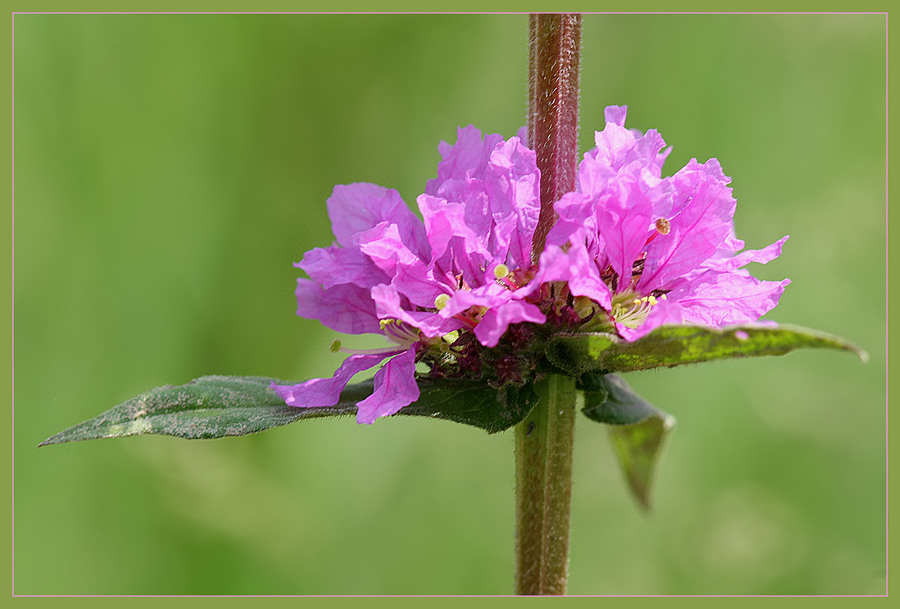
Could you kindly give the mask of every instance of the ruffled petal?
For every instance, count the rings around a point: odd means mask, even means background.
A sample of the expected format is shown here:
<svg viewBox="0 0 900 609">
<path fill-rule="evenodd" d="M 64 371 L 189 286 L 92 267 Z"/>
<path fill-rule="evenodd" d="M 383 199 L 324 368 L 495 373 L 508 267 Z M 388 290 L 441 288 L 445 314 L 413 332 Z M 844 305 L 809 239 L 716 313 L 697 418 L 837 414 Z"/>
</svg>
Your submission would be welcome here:
<svg viewBox="0 0 900 609">
<path fill-rule="evenodd" d="M 497 144 L 490 156 L 485 176 L 485 182 L 490 204 L 490 212 L 495 224 L 490 248 L 493 256 L 513 268 L 530 266 L 532 242 L 540 211 L 540 173 L 537 167 L 535 152 L 525 147 L 517 137 L 512 137 L 509 141 Z"/>
<path fill-rule="evenodd" d="M 541 284 L 556 281 L 567 282 L 571 294 L 575 296 L 583 296 L 593 300 L 606 309 L 610 309 L 612 296 L 608 286 L 601 279 L 596 266 L 591 259 L 582 241 L 575 241 L 567 251 L 557 246 L 548 246 L 541 255 L 538 272 L 528 285 L 514 293 L 516 297 L 522 298 L 534 292 Z"/>
<path fill-rule="evenodd" d="M 676 175 L 676 202 L 673 208 L 674 216 L 668 219 L 669 234 L 659 234 L 646 248 L 647 256 L 638 288 L 645 292 L 664 288 L 673 280 L 697 268 L 705 261 L 714 255 L 729 235 L 736 206 L 736 202 L 718 163 L 713 159 L 702 166 L 693 161 Z"/>
<path fill-rule="evenodd" d="M 571 192 L 566 194 L 554 204 L 554 210 L 557 215 L 557 219 L 547 236 L 546 244 L 551 245 L 563 246 L 571 240 L 576 231 L 582 231 L 585 236 L 592 236 L 597 234 L 597 223 L 594 209 L 596 201 L 584 193 Z"/>
<path fill-rule="evenodd" d="M 480 237 L 471 229 L 465 219 L 466 210 L 462 204 L 448 202 L 441 198 L 428 195 L 419 195 L 417 202 L 423 215 L 425 227 L 432 250 L 432 264 L 435 268 L 435 273 L 446 278 L 462 275 L 469 284 L 479 284 L 483 275 L 482 269 L 493 256 L 487 247 L 487 240 Z"/>
<path fill-rule="evenodd" d="M 357 234 L 368 230 L 383 222 L 397 224 L 402 241 L 420 256 L 427 258 L 430 254 L 422 223 L 406 205 L 397 191 L 368 183 L 354 183 L 336 186 L 327 201 L 328 213 L 332 223 L 333 232 L 339 244 L 349 248 L 357 246 L 354 239 Z"/>
<path fill-rule="evenodd" d="M 634 134 L 624 127 L 624 120 L 622 125 L 611 122 L 607 122 L 603 131 L 595 133 L 595 141 L 596 147 L 593 151 L 592 157 L 598 165 L 598 168 L 605 168 L 615 172 L 634 159 L 633 151 L 637 140 Z"/>
<path fill-rule="evenodd" d="M 297 315 L 306 318 L 319 320 L 326 326 L 339 332 L 351 334 L 376 333 L 380 331 L 380 323 L 376 315 L 375 304 L 368 290 L 352 284 L 336 285 L 324 290 L 316 281 L 300 278 L 297 283 L 296 294 L 298 306 Z"/>
<path fill-rule="evenodd" d="M 742 270 L 730 272 L 706 271 L 694 279 L 691 283 L 668 294 L 669 298 L 678 302 L 682 310 L 684 322 L 718 326 L 756 321 L 763 315 L 776 306 L 780 297 L 790 280 L 774 281 L 759 280 Z"/>
<path fill-rule="evenodd" d="M 623 173 L 645 173 L 649 178 L 656 179 L 660 178 L 662 166 L 670 150 L 660 152 L 666 144 L 657 131 L 652 129 L 643 134 L 636 130 L 629 130 L 624 127 L 627 111 L 626 106 L 608 106 L 605 112 L 606 124 L 603 131 L 595 132 L 595 148 L 586 153 L 579 169 L 579 188 L 582 193 L 600 196 L 610 181 Z"/>
<path fill-rule="evenodd" d="M 604 108 L 604 118 L 607 125 L 611 124 L 617 126 L 624 127 L 627 115 L 627 105 L 611 105 Z"/>
<path fill-rule="evenodd" d="M 512 292 L 491 281 L 473 290 L 459 290 L 453 293 L 439 312 L 442 317 L 450 318 L 473 307 L 481 307 L 488 308 L 501 305 L 513 299 Z"/>
<path fill-rule="evenodd" d="M 447 287 L 437 280 L 419 257 L 405 246 L 400 237 L 397 226 L 393 224 L 382 223 L 372 229 L 360 234 L 358 238 L 360 249 L 389 280 L 399 293 L 407 297 L 413 305 L 426 308 L 434 307 L 435 297 L 447 291 Z"/>
<path fill-rule="evenodd" d="M 623 180 L 617 182 L 610 195 L 605 195 L 598 203 L 598 224 L 600 233 L 604 240 L 608 258 L 613 269 L 619 276 L 616 292 L 627 290 L 631 281 L 634 262 L 643 251 L 649 235 L 652 216 L 652 202 L 635 183 Z"/>
<path fill-rule="evenodd" d="M 374 375 L 374 391 L 370 396 L 358 403 L 357 422 L 361 424 L 372 424 L 377 418 L 391 415 L 397 412 L 402 408 L 417 400 L 420 394 L 415 378 L 415 365 L 416 347 L 412 346 L 407 350 L 393 357 Z"/>
<path fill-rule="evenodd" d="M 296 385 L 288 386 L 272 384 L 274 390 L 288 405 L 298 407 L 323 407 L 332 406 L 338 403 L 341 393 L 354 375 L 377 365 L 386 358 L 403 352 L 399 349 L 394 353 L 360 354 L 348 356 L 330 379 L 313 379 Z"/>
<path fill-rule="evenodd" d="M 342 284 L 353 284 L 362 288 L 368 288 L 379 283 L 388 282 L 389 278 L 374 264 L 370 258 L 356 249 L 333 245 L 326 248 L 315 248 L 306 252 L 301 261 L 293 266 L 303 269 L 311 279 L 326 288 Z"/>
<path fill-rule="evenodd" d="M 504 139 L 498 134 L 487 135 L 483 140 L 481 131 L 470 124 L 469 126 L 457 129 L 457 142 L 452 145 L 442 141 L 438 147 L 443 160 L 438 165 L 438 178 L 428 181 L 424 193 L 458 201 L 464 200 L 457 196 L 468 179 L 480 179 L 483 175 L 490 155 L 496 145 Z"/>
<path fill-rule="evenodd" d="M 486 312 L 474 330 L 475 335 L 482 344 L 487 347 L 493 347 L 497 345 L 510 324 L 525 322 L 542 323 L 546 322 L 546 317 L 536 305 L 522 301 L 515 300 L 493 307 Z"/>
<path fill-rule="evenodd" d="M 786 236 L 772 244 L 760 250 L 747 250 L 732 257 L 710 260 L 705 266 L 721 271 L 730 271 L 738 269 L 752 262 L 765 264 L 777 258 L 781 255 L 783 244 L 789 239 L 789 235 Z"/>
</svg>

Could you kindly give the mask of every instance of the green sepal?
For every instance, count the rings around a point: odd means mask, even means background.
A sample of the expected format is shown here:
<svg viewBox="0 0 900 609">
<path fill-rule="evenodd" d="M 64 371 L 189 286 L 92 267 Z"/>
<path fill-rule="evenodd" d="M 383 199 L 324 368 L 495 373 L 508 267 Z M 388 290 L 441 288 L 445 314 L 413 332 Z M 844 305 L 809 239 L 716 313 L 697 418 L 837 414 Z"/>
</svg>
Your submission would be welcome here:
<svg viewBox="0 0 900 609">
<path fill-rule="evenodd" d="M 864 362 L 869 358 L 866 352 L 840 337 L 801 327 L 786 325 L 751 324 L 718 328 L 694 325 L 660 326 L 641 338 L 630 342 L 608 333 L 573 333 L 557 334 L 549 340 L 546 346 L 547 359 L 554 366 L 574 376 L 580 376 L 587 372 L 625 372 L 711 361 L 721 359 L 771 355 L 782 355 L 799 348 L 822 348 L 842 350 L 854 353 Z"/>
<path fill-rule="evenodd" d="M 356 404 L 373 393 L 373 380 L 346 386 L 336 406 L 308 408 L 287 406 L 271 389 L 273 379 L 258 377 L 224 376 L 206 376 L 182 385 L 158 387 L 137 396 L 93 418 L 59 433 L 42 442 L 41 446 L 83 440 L 149 434 L 166 435 L 189 439 L 207 439 L 253 434 L 308 418 L 356 415 Z M 532 386 L 509 385 L 499 390 L 482 383 L 417 379 L 421 398 L 399 411 L 398 415 L 419 416 L 449 420 L 478 427 L 492 433 L 503 431 L 521 421 L 535 405 L 537 398 Z M 274 381 L 279 384 L 294 384 L 289 382 Z"/>
<path fill-rule="evenodd" d="M 579 385 L 584 393 L 583 413 L 592 420 L 610 425 L 608 429 L 616 456 L 632 494 L 644 509 L 650 509 L 650 493 L 655 471 L 666 439 L 675 426 L 675 418 L 656 408 L 631 390 L 624 380 L 613 374 L 588 373 L 579 379 Z"/>
</svg>

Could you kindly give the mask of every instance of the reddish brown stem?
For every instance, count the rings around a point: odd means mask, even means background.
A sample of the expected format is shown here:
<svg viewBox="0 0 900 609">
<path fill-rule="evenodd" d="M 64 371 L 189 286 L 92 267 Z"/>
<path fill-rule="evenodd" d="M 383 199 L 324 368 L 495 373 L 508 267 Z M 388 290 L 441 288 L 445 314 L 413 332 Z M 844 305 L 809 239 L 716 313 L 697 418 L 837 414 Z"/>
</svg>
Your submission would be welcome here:
<svg viewBox="0 0 900 609">
<path fill-rule="evenodd" d="M 528 129 L 529 146 L 536 151 L 538 169 L 541 173 L 540 186 L 541 210 L 533 241 L 533 260 L 537 261 L 545 246 L 546 238 L 557 217 L 552 206 L 563 194 L 574 190 L 577 168 L 577 141 L 581 24 L 581 16 L 574 14 L 532 14 L 530 20 L 529 96 Z"/>
<path fill-rule="evenodd" d="M 576 390 L 574 378 L 560 375 L 548 375 L 536 384 L 538 403 L 526 419 L 516 426 L 516 481 L 517 534 L 516 593 L 522 595 L 561 595 L 566 593 L 572 481 L 572 454 Z M 541 210 L 533 242 L 533 261 L 538 260 L 555 219 L 553 205 L 564 193 L 574 191 L 577 163 L 578 78 L 581 17 L 577 15 L 532 15 L 530 24 L 529 103 L 528 128 L 529 145 L 536 151 L 538 168 L 541 172 Z"/>
</svg>

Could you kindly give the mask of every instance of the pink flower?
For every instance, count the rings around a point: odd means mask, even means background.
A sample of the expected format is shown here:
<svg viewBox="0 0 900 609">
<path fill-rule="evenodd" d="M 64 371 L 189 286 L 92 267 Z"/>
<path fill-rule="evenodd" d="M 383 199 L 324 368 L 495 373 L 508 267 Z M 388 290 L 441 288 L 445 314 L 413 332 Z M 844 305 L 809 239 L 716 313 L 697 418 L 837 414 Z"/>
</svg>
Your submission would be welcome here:
<svg viewBox="0 0 900 609">
<path fill-rule="evenodd" d="M 637 339 L 660 325 L 686 323 L 719 326 L 756 321 L 775 306 L 789 279 L 778 282 L 757 280 L 741 267 L 751 262 L 765 263 L 779 256 L 787 236 L 763 249 L 738 252 L 745 245 L 734 237 L 733 220 L 736 204 L 718 160 L 712 159 L 702 164 L 693 159 L 671 177 L 661 178 L 662 165 L 669 151 L 655 129 L 642 134 L 624 128 L 626 109 L 623 105 L 606 108 L 606 128 L 595 134 L 596 147 L 586 154 L 579 168 L 577 192 L 568 193 L 554 206 L 560 218 L 552 229 L 540 261 L 541 271 L 553 266 L 561 270 L 542 279 L 567 279 L 572 295 L 588 297 L 593 302 L 594 316 L 590 324 L 599 329 L 611 325 L 625 340 Z"/>
<path fill-rule="evenodd" d="M 414 377 L 416 360 L 439 365 L 460 334 L 472 333 L 482 347 L 495 347 L 510 325 L 524 322 L 543 323 L 547 319 L 537 305 L 523 300 L 516 290 L 531 266 L 531 242 L 539 211 L 539 177 L 534 154 L 516 136 L 507 141 L 498 135 L 483 136 L 472 126 L 458 131 L 458 142 L 453 146 L 442 143 L 437 179 L 431 180 L 417 202 L 423 221 L 411 212 L 395 190 L 359 183 L 336 187 L 327 204 L 336 244 L 308 251 L 298 265 L 310 278 L 297 280 L 298 315 L 318 320 L 340 333 L 382 333 L 397 346 L 369 352 L 353 352 L 330 379 L 316 379 L 292 386 L 275 386 L 275 390 L 289 405 L 312 407 L 334 405 L 354 374 L 388 361 L 375 375 L 375 394 L 358 404 L 358 422 L 371 423 L 378 417 L 390 415 L 419 397 Z M 460 355 L 460 349 L 473 351 L 469 346 L 456 348 L 457 360 L 475 357 Z"/>
<path fill-rule="evenodd" d="M 392 414 L 419 398 L 415 364 L 425 364 L 433 377 L 482 378 L 494 385 L 531 380 L 543 357 L 543 342 L 555 332 L 602 331 L 633 341 L 662 324 L 725 325 L 752 322 L 774 307 L 788 282 L 757 281 L 743 267 L 752 262 L 765 263 L 779 256 L 786 237 L 763 249 L 740 252 L 744 244 L 733 235 L 735 201 L 718 161 L 691 161 L 671 177 L 662 178 L 665 143 L 655 129 L 643 134 L 625 129 L 626 107 L 606 108 L 607 127 L 595 135 L 596 147 L 585 154 L 579 168 L 577 189 L 554 204 L 558 217 L 536 266 L 532 262 L 532 240 L 539 213 L 539 175 L 534 154 L 518 137 L 485 136 L 472 126 L 459 130 L 456 145 L 441 144 L 438 175 L 417 199 L 421 219 L 408 208 L 396 191 L 370 184 L 337 185 L 327 203 L 336 243 L 307 252 L 297 265 L 309 275 L 297 281 L 298 314 L 347 334 L 376 333 L 385 336 L 392 345 L 369 351 L 342 350 L 350 354 L 331 378 L 274 388 L 287 404 L 304 408 L 335 405 L 353 375 L 384 363 L 375 375 L 373 395 L 358 403 L 358 422 L 367 423 Z"/>
</svg>

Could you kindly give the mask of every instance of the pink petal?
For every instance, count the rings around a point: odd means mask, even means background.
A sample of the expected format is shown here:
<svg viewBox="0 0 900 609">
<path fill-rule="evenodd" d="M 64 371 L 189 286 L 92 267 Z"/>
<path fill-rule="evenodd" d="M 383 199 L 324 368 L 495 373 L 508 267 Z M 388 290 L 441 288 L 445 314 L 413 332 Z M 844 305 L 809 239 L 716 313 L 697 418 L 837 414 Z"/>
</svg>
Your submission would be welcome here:
<svg viewBox="0 0 900 609">
<path fill-rule="evenodd" d="M 541 255 L 538 272 L 528 285 L 514 293 L 517 298 L 522 298 L 534 292 L 541 284 L 556 281 L 564 281 L 568 283 L 569 290 L 573 295 L 588 297 L 607 309 L 611 306 L 611 294 L 609 288 L 601 279 L 596 266 L 591 260 L 583 243 L 577 241 L 566 251 L 557 246 L 548 246 Z"/>
<path fill-rule="evenodd" d="M 669 219 L 670 229 L 668 234 L 659 234 L 646 248 L 647 255 L 643 272 L 638 287 L 643 293 L 664 288 L 673 280 L 697 268 L 706 260 L 713 256 L 728 236 L 731 229 L 736 203 L 717 163 L 710 162 L 705 166 L 693 164 L 679 172 L 680 179 L 675 180 L 678 195 L 683 201 L 674 205 L 675 216 Z"/>
<path fill-rule="evenodd" d="M 485 175 L 485 184 L 490 203 L 490 212 L 495 223 L 494 240 L 502 249 L 490 248 L 495 257 L 515 268 L 530 265 L 532 240 L 540 211 L 540 173 L 536 165 L 536 153 L 526 147 L 515 137 L 508 141 L 497 144 L 491 154 Z"/>
<path fill-rule="evenodd" d="M 426 230 L 432 249 L 432 263 L 446 273 L 454 275 L 461 273 L 469 284 L 479 284 L 483 276 L 481 269 L 492 257 L 485 240 L 472 231 L 465 219 L 465 207 L 457 203 L 448 203 L 446 200 L 428 195 L 420 195 L 417 200 L 424 219 Z"/>
<path fill-rule="evenodd" d="M 327 201 L 328 213 L 332 223 L 332 229 L 339 244 L 348 248 L 356 246 L 354 239 L 357 234 L 369 230 L 384 221 L 398 225 L 402 241 L 419 255 L 425 257 L 430 254 L 422 223 L 406 205 L 397 191 L 368 183 L 354 183 L 347 185 L 337 185 Z"/>
<path fill-rule="evenodd" d="M 398 266 L 406 266 L 421 262 L 418 256 L 407 247 L 401 236 L 397 225 L 387 222 L 382 222 L 370 229 L 356 234 L 357 245 L 360 251 L 371 259 L 374 264 L 390 277 L 396 274 Z"/>
<path fill-rule="evenodd" d="M 554 204 L 554 210 L 558 217 L 547 237 L 547 245 L 563 246 L 569 242 L 575 232 L 581 230 L 586 230 L 588 234 L 597 234 L 596 218 L 594 209 L 596 201 L 589 196 L 581 193 L 571 192 L 566 194 Z"/>
<path fill-rule="evenodd" d="M 610 195 L 606 195 L 598 201 L 598 221 L 600 233 L 604 240 L 607 254 L 613 269 L 620 276 L 616 290 L 620 292 L 628 289 L 632 276 L 633 263 L 643 251 L 650 231 L 652 204 L 649 198 L 633 182 L 619 181 Z"/>
<path fill-rule="evenodd" d="M 609 105 L 604 110 L 604 116 L 606 124 L 613 124 L 624 128 L 627 114 L 627 105 L 615 106 L 617 105 Z"/>
<path fill-rule="evenodd" d="M 406 351 L 394 356 L 374 375 L 374 391 L 369 397 L 358 403 L 357 422 L 361 424 L 372 424 L 377 418 L 392 415 L 404 407 L 417 400 L 420 394 L 415 378 L 415 365 L 416 347 L 412 346 Z"/>
<path fill-rule="evenodd" d="M 326 326 L 339 332 L 354 334 L 380 332 L 380 323 L 375 310 L 375 304 L 368 290 L 352 284 L 343 284 L 324 289 L 316 282 L 300 278 L 297 283 L 296 294 L 298 304 L 297 315 L 306 318 L 319 320 Z"/>
<path fill-rule="evenodd" d="M 685 322 L 718 326 L 756 321 L 764 314 L 775 307 L 786 286 L 791 282 L 788 278 L 780 281 L 764 281 L 755 278 L 745 271 L 722 272 L 708 271 L 699 275 L 689 286 L 672 292 L 668 295 L 669 299 L 675 299 L 682 308 Z"/>
<path fill-rule="evenodd" d="M 293 265 L 304 270 L 312 280 L 327 288 L 341 284 L 353 284 L 363 288 L 368 288 L 375 284 L 387 282 L 389 278 L 366 256 L 356 249 L 333 245 L 327 248 L 315 248 L 306 252 L 300 262 Z"/>
<path fill-rule="evenodd" d="M 723 258 L 712 261 L 708 264 L 709 267 L 722 271 L 730 271 L 738 269 L 752 262 L 763 264 L 767 263 L 777 258 L 781 255 L 783 244 L 788 240 L 789 234 L 774 243 L 760 250 L 747 250 L 730 258 Z"/>
<path fill-rule="evenodd" d="M 283 399 L 288 405 L 298 407 L 321 407 L 332 406 L 338 403 L 341 393 L 354 375 L 364 370 L 374 367 L 393 353 L 379 353 L 377 354 L 364 354 L 352 355 L 345 359 L 331 378 L 323 379 L 314 379 L 292 386 L 272 385 L 277 395 Z M 401 349 L 395 353 L 402 353 Z"/>
<path fill-rule="evenodd" d="M 512 301 L 491 308 L 486 312 L 474 331 L 475 335 L 482 344 L 487 347 L 493 347 L 497 345 L 510 324 L 522 322 L 544 323 L 547 319 L 537 306 L 523 301 Z"/>
</svg>

